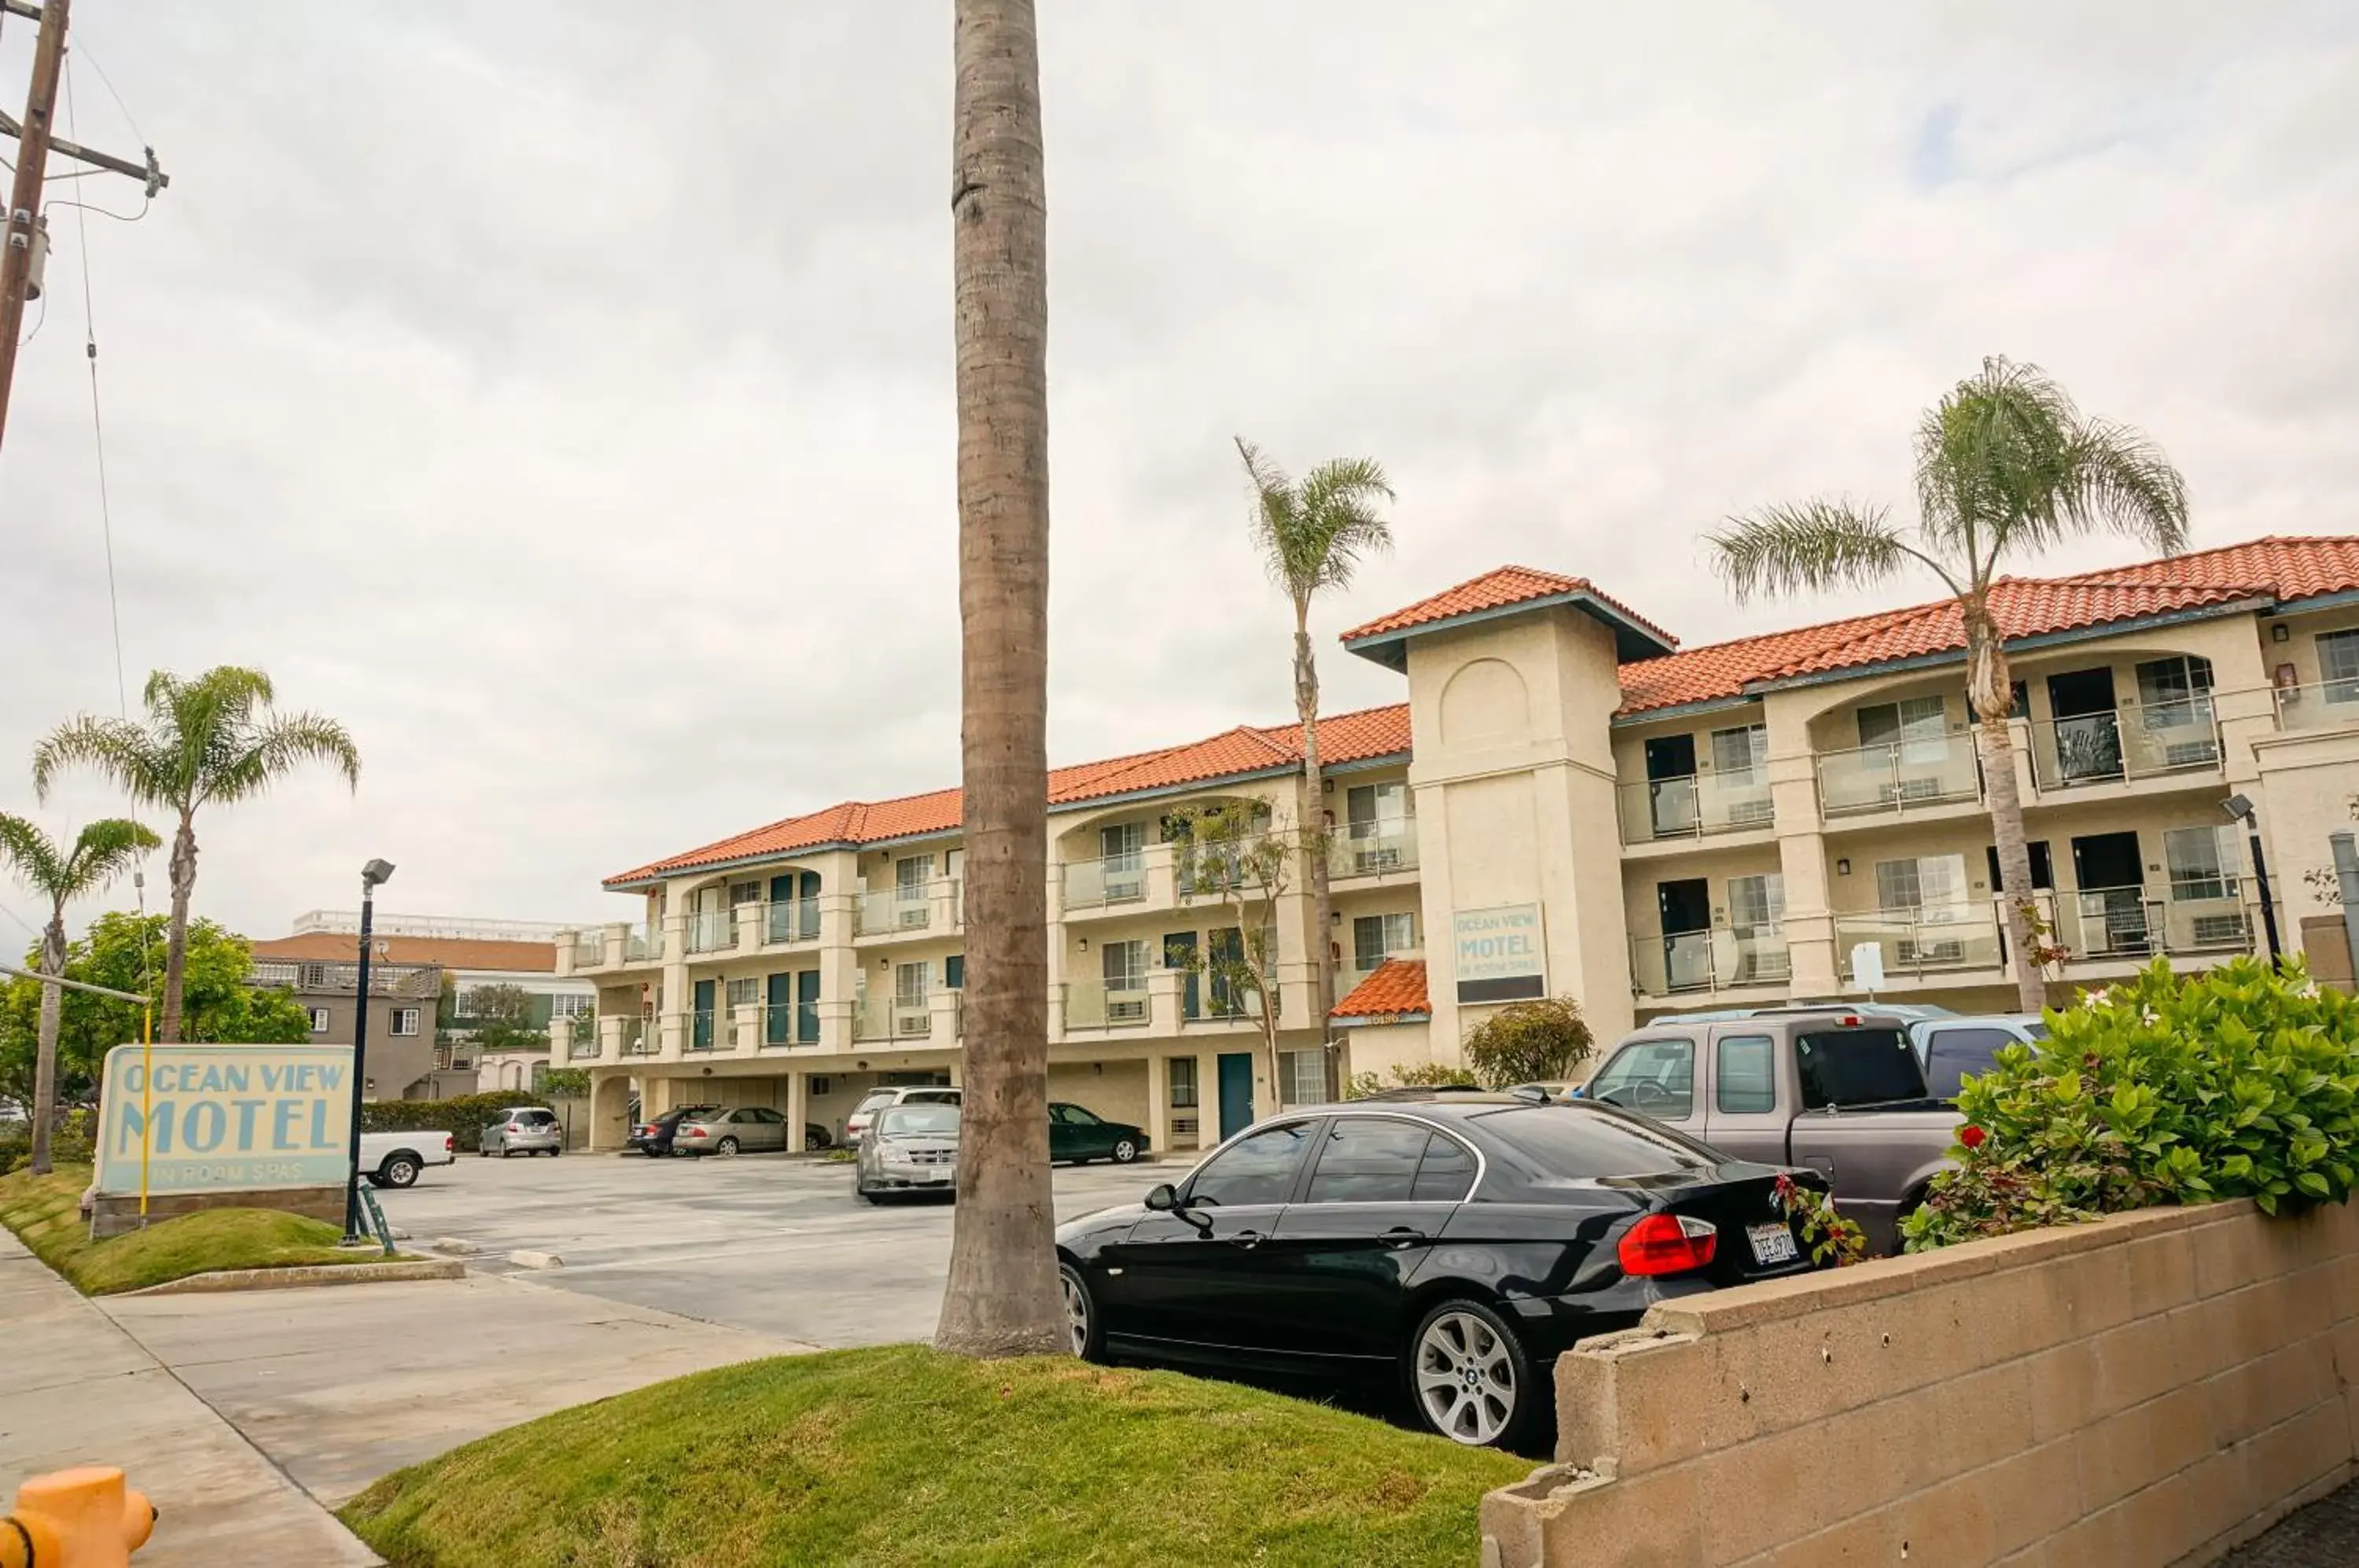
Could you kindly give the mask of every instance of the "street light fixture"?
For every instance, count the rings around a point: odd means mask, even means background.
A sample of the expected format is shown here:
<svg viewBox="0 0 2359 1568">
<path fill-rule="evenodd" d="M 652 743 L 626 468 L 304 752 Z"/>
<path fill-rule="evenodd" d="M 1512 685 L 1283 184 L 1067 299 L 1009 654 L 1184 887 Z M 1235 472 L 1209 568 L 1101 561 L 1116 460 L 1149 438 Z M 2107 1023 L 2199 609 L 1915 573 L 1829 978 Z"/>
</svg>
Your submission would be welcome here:
<svg viewBox="0 0 2359 1568">
<path fill-rule="evenodd" d="M 2260 904 L 2267 947 L 2272 969 L 2277 968 L 2281 959 L 2282 952 L 2262 840 L 2257 825 L 2255 804 L 2247 796 L 2238 792 L 2223 802 L 2223 809 L 2232 819 L 2242 822 L 2247 828 L 2249 845 Z"/>
<path fill-rule="evenodd" d="M 353 1066 L 345 1234 L 342 1245 L 357 1247 L 370 1244 L 363 1226 L 359 1184 L 360 1150 L 362 1132 L 362 1098 L 365 1086 L 365 1047 L 370 1002 L 369 988 L 374 891 L 394 875 L 394 865 L 381 858 L 373 858 L 363 867 L 361 875 L 363 892 L 358 941 L 355 1029 Z"/>
</svg>

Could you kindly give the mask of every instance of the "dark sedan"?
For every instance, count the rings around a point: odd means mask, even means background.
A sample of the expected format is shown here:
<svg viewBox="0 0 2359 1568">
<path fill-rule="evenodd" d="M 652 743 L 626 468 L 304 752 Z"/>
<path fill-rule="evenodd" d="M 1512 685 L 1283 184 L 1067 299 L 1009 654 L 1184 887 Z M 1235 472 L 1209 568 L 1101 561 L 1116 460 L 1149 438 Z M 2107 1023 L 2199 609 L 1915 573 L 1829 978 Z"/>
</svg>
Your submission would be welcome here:
<svg viewBox="0 0 2359 1568">
<path fill-rule="evenodd" d="M 1580 1338 L 1634 1326 L 1654 1302 L 1809 1269 L 1807 1258 L 1772 1197 L 1777 1169 L 1734 1160 L 1642 1116 L 1599 1103 L 1538 1104 L 1536 1096 L 1453 1094 L 1427 1102 L 1308 1107 L 1248 1129 L 1215 1149 L 1179 1183 L 1157 1186 L 1142 1203 L 1071 1221 L 1056 1233 L 1075 1353 L 1209 1365 L 1241 1371 L 1397 1377 L 1421 1424 L 1462 1443 L 1518 1446 L 1540 1423 L 1555 1358 Z M 1791 1172 L 1796 1181 L 1823 1188 L 1814 1173 Z"/>
<path fill-rule="evenodd" d="M 661 1157 L 675 1153 L 675 1136 L 681 1122 L 688 1118 L 718 1110 L 714 1105 L 689 1105 L 676 1108 L 647 1122 L 634 1122 L 625 1141 L 625 1148 L 650 1157 Z"/>
<path fill-rule="evenodd" d="M 1083 1163 L 1101 1159 L 1122 1164 L 1133 1162 L 1149 1150 L 1146 1131 L 1137 1126 L 1105 1120 L 1082 1105 L 1053 1101 L 1049 1106 L 1049 1155 L 1051 1161 Z"/>
</svg>

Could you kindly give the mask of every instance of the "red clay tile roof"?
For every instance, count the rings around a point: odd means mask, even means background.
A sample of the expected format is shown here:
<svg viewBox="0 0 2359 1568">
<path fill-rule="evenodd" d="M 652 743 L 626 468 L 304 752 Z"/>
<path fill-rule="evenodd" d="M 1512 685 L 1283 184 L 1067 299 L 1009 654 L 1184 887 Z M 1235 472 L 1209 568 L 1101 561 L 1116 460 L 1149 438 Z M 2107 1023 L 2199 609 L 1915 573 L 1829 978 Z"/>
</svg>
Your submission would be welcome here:
<svg viewBox="0 0 2359 1568">
<path fill-rule="evenodd" d="M 1591 596 L 1667 647 L 1676 647 L 1679 641 L 1584 579 L 1511 565 L 1497 569 L 1344 632 L 1341 639 L 1347 644 L 1540 599 L 1579 593 Z"/>
<path fill-rule="evenodd" d="M 553 974 L 556 966 L 554 944 L 546 942 L 415 937 L 379 934 L 372 940 L 384 944 L 386 961 L 404 964 L 432 964 L 450 969 Z M 278 961 L 312 962 L 351 962 L 356 955 L 357 936 L 346 933 L 308 932 L 282 938 L 256 941 L 250 943 L 254 958 Z"/>
<path fill-rule="evenodd" d="M 2322 594 L 2359 591 L 2359 538 L 2273 538 L 2062 578 L 2005 578 L 1993 586 L 1992 611 L 2006 638 L 2020 639 L 2267 597 L 2283 605 Z M 1620 666 L 1624 715 L 1738 696 L 1756 684 L 1963 649 L 1962 626 L 1953 600 L 1943 601 L 1697 648 Z"/>
<path fill-rule="evenodd" d="M 1242 726 L 1201 741 L 1050 770 L 1049 801 L 1054 807 L 1299 767 L 1301 757 L 1299 724 L 1260 728 Z M 772 823 L 605 879 L 612 886 L 730 861 L 782 855 L 826 844 L 860 844 L 956 829 L 962 821 L 962 791 L 952 789 L 875 802 L 845 802 Z M 1409 750 L 1409 717 L 1406 703 L 1325 717 L 1319 724 L 1323 764 L 1333 765 L 1405 754 Z"/>
<path fill-rule="evenodd" d="M 1369 1022 L 1389 1022 L 1430 1016 L 1426 964 L 1423 960 L 1390 959 L 1382 964 L 1332 1008 L 1329 1018 Z"/>
</svg>

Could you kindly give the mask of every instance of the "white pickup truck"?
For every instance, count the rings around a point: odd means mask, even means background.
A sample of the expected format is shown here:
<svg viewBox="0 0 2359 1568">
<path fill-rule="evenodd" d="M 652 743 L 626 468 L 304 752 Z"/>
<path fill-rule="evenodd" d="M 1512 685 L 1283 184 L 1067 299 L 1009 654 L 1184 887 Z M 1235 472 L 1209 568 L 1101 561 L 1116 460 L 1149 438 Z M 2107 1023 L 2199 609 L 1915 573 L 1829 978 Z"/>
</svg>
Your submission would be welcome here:
<svg viewBox="0 0 2359 1568">
<path fill-rule="evenodd" d="M 441 1130 L 423 1129 L 396 1132 L 364 1132 L 361 1136 L 358 1167 L 363 1177 L 376 1187 L 407 1188 L 414 1184 L 424 1168 L 432 1165 L 447 1165 L 454 1163 L 453 1136 Z"/>
</svg>

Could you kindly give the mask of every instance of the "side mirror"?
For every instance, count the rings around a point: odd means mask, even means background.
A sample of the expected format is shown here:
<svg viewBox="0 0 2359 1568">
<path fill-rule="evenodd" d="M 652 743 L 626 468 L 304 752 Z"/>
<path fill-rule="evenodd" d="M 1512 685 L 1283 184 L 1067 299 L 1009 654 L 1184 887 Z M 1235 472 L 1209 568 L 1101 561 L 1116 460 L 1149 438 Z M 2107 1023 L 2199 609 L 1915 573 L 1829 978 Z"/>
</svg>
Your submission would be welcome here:
<svg viewBox="0 0 2359 1568">
<path fill-rule="evenodd" d="M 1145 1196 L 1143 1203 L 1147 1210 L 1157 1212 L 1175 1212 L 1178 1208 L 1176 1191 L 1170 1182 L 1163 1182 L 1153 1187 Z"/>
</svg>

